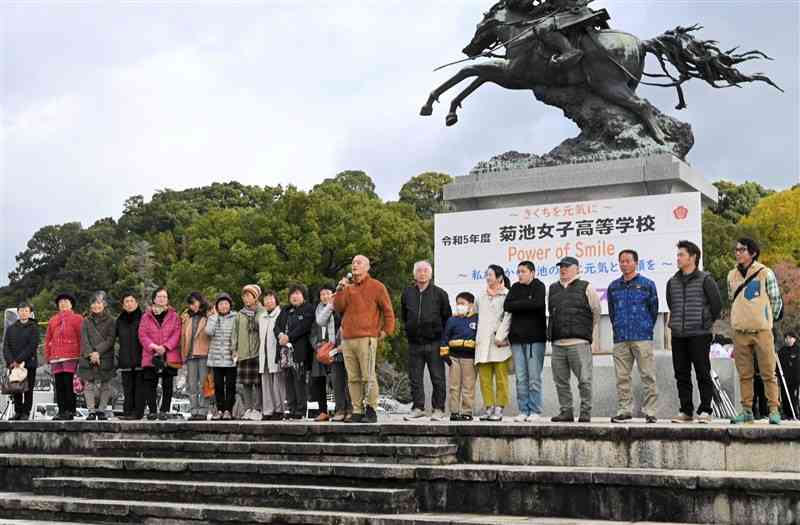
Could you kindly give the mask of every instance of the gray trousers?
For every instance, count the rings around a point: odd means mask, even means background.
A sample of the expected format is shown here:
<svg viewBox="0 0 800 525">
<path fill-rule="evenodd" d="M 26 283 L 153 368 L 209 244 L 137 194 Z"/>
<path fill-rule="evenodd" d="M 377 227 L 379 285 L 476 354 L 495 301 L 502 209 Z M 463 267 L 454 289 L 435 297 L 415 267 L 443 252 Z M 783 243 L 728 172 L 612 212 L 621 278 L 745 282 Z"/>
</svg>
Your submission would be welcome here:
<svg viewBox="0 0 800 525">
<path fill-rule="evenodd" d="M 576 345 L 566 346 L 552 345 L 551 366 L 561 414 L 573 415 L 573 400 L 570 382 L 572 373 L 577 377 L 581 401 L 580 406 L 580 416 L 590 417 L 592 410 L 592 371 L 593 367 L 591 345 L 586 343 Z"/>
<path fill-rule="evenodd" d="M 104 382 L 98 380 L 94 381 L 87 381 L 84 390 L 84 396 L 87 407 L 90 411 L 98 410 L 99 411 L 105 411 L 112 394 L 110 381 Z"/>
<path fill-rule="evenodd" d="M 257 384 L 240 384 L 239 387 L 241 389 L 242 397 L 242 410 L 245 412 L 249 410 L 259 410 L 262 403 L 262 398 L 261 385 Z"/>
<path fill-rule="evenodd" d="M 267 416 L 277 413 L 282 415 L 285 411 L 287 406 L 286 399 L 286 375 L 285 371 L 274 373 L 265 372 L 261 375 L 262 413 Z"/>
<path fill-rule="evenodd" d="M 187 392 L 190 403 L 190 415 L 205 415 L 207 410 L 207 401 L 202 392 L 202 386 L 208 372 L 207 365 L 207 360 L 204 356 L 200 358 L 191 358 L 186 361 L 187 379 L 186 377 Z"/>
</svg>

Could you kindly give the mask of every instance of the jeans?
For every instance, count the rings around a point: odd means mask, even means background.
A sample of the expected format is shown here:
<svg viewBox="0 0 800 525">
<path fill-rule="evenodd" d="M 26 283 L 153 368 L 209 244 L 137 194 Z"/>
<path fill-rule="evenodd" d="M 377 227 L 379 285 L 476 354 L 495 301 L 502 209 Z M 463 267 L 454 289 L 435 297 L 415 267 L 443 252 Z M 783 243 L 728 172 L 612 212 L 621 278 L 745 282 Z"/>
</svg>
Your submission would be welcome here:
<svg viewBox="0 0 800 525">
<path fill-rule="evenodd" d="M 410 343 L 408 368 L 413 404 L 412 408 L 421 410 L 425 410 L 424 375 L 424 370 L 427 365 L 432 385 L 432 409 L 445 411 L 446 387 L 445 364 L 439 353 L 439 342 L 432 342 L 422 344 Z"/>
<path fill-rule="evenodd" d="M 546 344 L 542 342 L 525 344 L 512 344 L 511 348 L 515 367 L 516 387 L 519 410 L 522 415 L 542 414 L 542 374 Z"/>
<path fill-rule="evenodd" d="M 207 407 L 207 403 L 202 391 L 202 385 L 208 373 L 207 364 L 207 358 L 203 357 L 199 358 L 191 358 L 186 361 L 187 375 L 187 391 L 190 403 L 190 414 L 194 416 L 201 416 L 205 415 Z"/>
<path fill-rule="evenodd" d="M 560 408 L 560 413 L 564 415 L 573 415 L 573 401 L 571 383 L 571 374 L 575 375 L 578 381 L 579 391 L 581 400 L 580 405 L 580 416 L 590 418 L 592 410 L 592 376 L 593 366 L 591 346 L 588 342 L 575 345 L 567 346 L 552 345 L 551 365 L 552 371 Z"/>
<path fill-rule="evenodd" d="M 710 373 L 711 367 L 709 354 L 712 335 L 705 335 L 689 337 L 672 337 L 672 358 L 680 404 L 680 412 L 686 415 L 694 415 L 691 371 L 693 365 L 697 380 L 700 396 L 700 405 L 698 409 L 698 413 L 712 414 L 711 404 L 714 388 Z"/>
</svg>

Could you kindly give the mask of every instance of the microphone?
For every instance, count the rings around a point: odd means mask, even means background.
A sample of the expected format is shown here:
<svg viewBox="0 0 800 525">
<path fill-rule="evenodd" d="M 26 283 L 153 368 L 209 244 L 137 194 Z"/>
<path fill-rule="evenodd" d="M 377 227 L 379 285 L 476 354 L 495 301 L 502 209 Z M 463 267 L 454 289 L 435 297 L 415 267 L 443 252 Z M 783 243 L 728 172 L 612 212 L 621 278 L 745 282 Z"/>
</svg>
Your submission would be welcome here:
<svg viewBox="0 0 800 525">
<path fill-rule="evenodd" d="M 349 271 L 346 275 L 346 277 L 348 280 L 348 281 L 352 282 L 353 278 L 353 274 L 350 272 Z"/>
</svg>

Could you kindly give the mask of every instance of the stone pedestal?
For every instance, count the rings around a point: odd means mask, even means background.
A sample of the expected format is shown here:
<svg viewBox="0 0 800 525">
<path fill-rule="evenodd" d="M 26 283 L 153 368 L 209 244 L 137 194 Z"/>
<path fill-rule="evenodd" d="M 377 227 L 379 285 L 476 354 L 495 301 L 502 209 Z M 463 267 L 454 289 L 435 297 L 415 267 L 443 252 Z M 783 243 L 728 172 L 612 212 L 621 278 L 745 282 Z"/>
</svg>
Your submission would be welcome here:
<svg viewBox="0 0 800 525">
<path fill-rule="evenodd" d="M 671 193 L 701 192 L 703 204 L 707 206 L 717 201 L 717 190 L 689 165 L 673 156 L 667 154 L 629 159 L 534 168 L 519 168 L 508 165 L 489 166 L 474 170 L 468 175 L 455 178 L 454 182 L 444 187 L 444 199 L 455 207 L 457 211 L 465 211 L 605 199 L 653 195 Z"/>
<path fill-rule="evenodd" d="M 497 160 L 482 163 L 468 175 L 458 177 L 444 188 L 444 199 L 458 211 L 467 211 L 630 197 L 675 193 L 701 192 L 704 207 L 717 202 L 717 189 L 686 163 L 671 155 L 663 154 L 629 159 L 531 168 L 523 167 L 525 161 L 513 160 L 509 161 Z M 604 315 L 600 323 L 597 350 L 610 352 L 613 345 L 612 332 L 608 316 Z M 655 330 L 655 349 L 666 349 L 665 316 L 660 315 Z"/>
</svg>

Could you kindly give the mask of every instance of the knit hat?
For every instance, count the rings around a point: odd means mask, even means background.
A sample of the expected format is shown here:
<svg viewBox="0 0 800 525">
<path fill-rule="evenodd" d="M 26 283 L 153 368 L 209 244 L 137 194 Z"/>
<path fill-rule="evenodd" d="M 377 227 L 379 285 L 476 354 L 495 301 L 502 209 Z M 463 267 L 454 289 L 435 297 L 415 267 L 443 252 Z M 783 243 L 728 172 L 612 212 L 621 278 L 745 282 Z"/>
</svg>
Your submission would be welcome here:
<svg viewBox="0 0 800 525">
<path fill-rule="evenodd" d="M 76 304 L 76 300 L 74 296 L 70 293 L 66 292 L 62 292 L 57 295 L 54 300 L 56 307 L 58 307 L 58 304 L 60 300 L 65 299 L 69 300 L 73 309 L 75 309 L 74 308 Z"/>
<path fill-rule="evenodd" d="M 256 301 L 258 301 L 261 295 L 261 288 L 256 284 L 249 284 L 244 286 L 242 290 L 242 295 L 249 292 L 253 296 Z"/>
<path fill-rule="evenodd" d="M 217 296 L 214 304 L 216 309 L 221 301 L 227 301 L 231 306 L 232 308 L 233 304 L 233 301 L 230 295 L 226 293 L 221 293 L 217 295 Z"/>
</svg>

